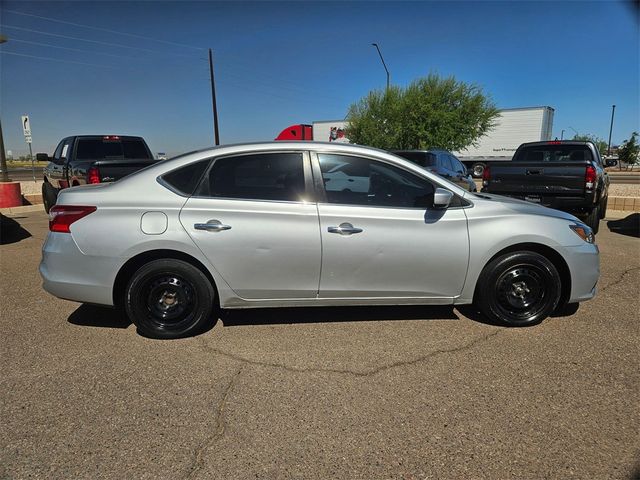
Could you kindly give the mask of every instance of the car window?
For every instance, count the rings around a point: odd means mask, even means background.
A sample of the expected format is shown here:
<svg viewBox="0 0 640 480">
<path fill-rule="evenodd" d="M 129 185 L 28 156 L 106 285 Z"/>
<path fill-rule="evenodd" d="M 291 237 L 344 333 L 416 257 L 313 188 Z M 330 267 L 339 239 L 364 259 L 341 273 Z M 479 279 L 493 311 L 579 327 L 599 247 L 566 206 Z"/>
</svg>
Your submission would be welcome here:
<svg viewBox="0 0 640 480">
<path fill-rule="evenodd" d="M 434 186 L 428 181 L 394 166 L 381 162 L 365 158 L 353 156 L 329 154 L 318 154 L 326 194 L 328 202 L 340 204 L 408 208 L 429 208 L 433 203 Z M 336 170 L 335 164 L 343 165 Z"/>
<path fill-rule="evenodd" d="M 436 162 L 436 158 L 435 155 L 429 152 L 411 151 L 399 151 L 393 153 L 404 158 L 418 165 L 425 167 L 434 166 Z"/>
<path fill-rule="evenodd" d="M 210 158 L 206 160 L 195 162 L 164 174 L 161 177 L 162 182 L 172 190 L 179 194 L 188 196 L 192 195 L 195 189 L 199 184 L 206 169 L 210 162 Z"/>
<path fill-rule="evenodd" d="M 56 163 L 61 163 L 61 155 L 65 141 L 66 140 L 64 140 L 59 143 L 53 155 L 53 162 Z"/>
<path fill-rule="evenodd" d="M 454 171 L 453 165 L 451 164 L 451 160 L 448 154 L 443 153 L 438 155 L 441 159 L 442 163 L 442 167 L 450 171 Z"/>
<path fill-rule="evenodd" d="M 539 145 L 541 146 L 524 147 L 517 151 L 512 161 L 515 162 L 568 162 L 575 161 L 583 162 L 592 160 L 592 154 L 588 147 L 584 145 Z"/>
<path fill-rule="evenodd" d="M 269 153 L 252 154 L 216 159 L 210 169 L 207 177 L 200 186 L 196 195 L 210 197 L 282 201 L 303 201 L 305 190 L 303 159 L 302 153 L 295 152 Z"/>
<path fill-rule="evenodd" d="M 453 167 L 453 171 L 457 173 L 460 172 L 465 173 L 465 168 L 461 162 L 456 158 L 454 156 L 450 155 L 449 157 Z"/>
<path fill-rule="evenodd" d="M 151 158 L 149 153 L 143 141 L 139 139 L 125 139 L 122 141 L 123 157 L 129 159 L 146 159 Z"/>
</svg>

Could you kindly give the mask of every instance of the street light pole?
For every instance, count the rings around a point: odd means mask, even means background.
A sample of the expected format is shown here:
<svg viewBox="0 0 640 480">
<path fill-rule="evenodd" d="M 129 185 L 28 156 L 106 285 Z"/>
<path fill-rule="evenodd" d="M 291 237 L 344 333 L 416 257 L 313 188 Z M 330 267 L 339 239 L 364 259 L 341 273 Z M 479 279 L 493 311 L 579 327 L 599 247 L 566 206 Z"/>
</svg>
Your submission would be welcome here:
<svg viewBox="0 0 640 480">
<path fill-rule="evenodd" d="M 386 72 L 386 87 L 387 91 L 389 90 L 390 82 L 390 75 L 387 67 L 385 62 L 378 45 L 377 43 L 372 43 L 372 47 L 373 45 L 377 50 L 384 68 Z"/>
<path fill-rule="evenodd" d="M 218 118 L 215 87 L 212 55 L 212 51 L 213 50 L 209 49 L 209 61 L 210 77 L 212 97 L 213 118 L 214 122 L 214 134 L 215 144 L 217 147 L 220 143 L 219 138 L 218 122 Z"/>
<path fill-rule="evenodd" d="M 562 129 L 561 132 L 561 142 L 563 139 L 564 131 L 566 130 Z"/>
<path fill-rule="evenodd" d="M 8 169 L 6 161 L 6 157 L 2 132 L 1 121 L 0 123 L 0 182 L 9 182 L 11 181 L 8 175 Z M 0 34 L 0 44 L 6 42 L 7 38 Z"/>
<path fill-rule="evenodd" d="M 607 155 L 611 155 L 611 142 L 613 123 L 614 121 L 615 105 L 612 105 L 612 110 L 610 126 L 610 131 L 609 135 L 608 146 Z"/>
</svg>

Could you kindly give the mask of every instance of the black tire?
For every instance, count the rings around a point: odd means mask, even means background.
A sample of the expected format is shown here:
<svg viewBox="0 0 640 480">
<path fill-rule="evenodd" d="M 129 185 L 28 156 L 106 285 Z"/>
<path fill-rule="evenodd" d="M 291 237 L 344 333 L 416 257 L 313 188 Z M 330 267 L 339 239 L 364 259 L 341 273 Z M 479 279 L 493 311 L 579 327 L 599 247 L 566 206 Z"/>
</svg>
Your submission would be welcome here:
<svg viewBox="0 0 640 480">
<path fill-rule="evenodd" d="M 600 206 L 598 203 L 585 218 L 585 222 L 593 231 L 594 235 L 598 233 L 600 220 L 601 219 L 600 214 Z"/>
<path fill-rule="evenodd" d="M 136 326 L 140 335 L 160 339 L 171 339 L 194 335 L 202 332 L 206 327 L 216 322 L 212 318 L 215 299 L 215 291 L 210 281 L 204 273 L 194 266 L 184 261 L 172 259 L 158 259 L 145 264 L 135 272 L 126 288 L 124 302 L 127 315 Z"/>
<path fill-rule="evenodd" d="M 486 265 L 478 281 L 476 300 L 476 307 L 491 321 L 510 326 L 520 327 L 538 324 L 554 312 L 559 303 L 561 295 L 561 279 L 555 266 L 545 257 L 535 252 L 521 251 L 499 256 Z"/>
<path fill-rule="evenodd" d="M 57 191 L 49 182 L 44 182 L 42 186 L 42 196 L 44 208 L 46 213 L 49 213 L 51 207 L 55 205 L 57 200 Z"/>
<path fill-rule="evenodd" d="M 600 218 L 603 219 L 606 217 L 606 212 L 608 204 L 608 195 L 601 200 L 600 207 Z"/>
</svg>

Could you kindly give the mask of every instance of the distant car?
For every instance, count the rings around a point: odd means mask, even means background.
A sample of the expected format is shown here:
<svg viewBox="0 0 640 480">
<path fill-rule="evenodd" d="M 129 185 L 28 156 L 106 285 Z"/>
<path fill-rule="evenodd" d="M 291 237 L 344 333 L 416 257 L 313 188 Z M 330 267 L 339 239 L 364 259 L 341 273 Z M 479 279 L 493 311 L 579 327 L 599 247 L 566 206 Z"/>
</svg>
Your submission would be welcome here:
<svg viewBox="0 0 640 480">
<path fill-rule="evenodd" d="M 45 290 L 61 298 L 95 304 L 122 306 L 143 335 L 161 338 L 174 338 L 194 334 L 215 323 L 216 307 L 231 308 L 423 304 L 446 305 L 475 304 L 490 320 L 518 327 L 538 323 L 564 304 L 588 300 L 595 295 L 599 272 L 599 255 L 591 230 L 573 216 L 519 200 L 471 193 L 400 157 L 378 150 L 340 143 L 274 142 L 219 147 L 168 159 L 110 184 L 87 185 L 63 190 L 50 213 L 50 231 L 45 242 L 40 270 Z"/>
<path fill-rule="evenodd" d="M 440 149 L 432 149 L 428 150 L 394 150 L 393 153 L 421 166 L 435 174 L 439 175 L 448 180 L 459 185 L 463 188 L 472 192 L 477 191 L 477 187 L 471 176 L 462 162 L 449 151 Z"/>
</svg>

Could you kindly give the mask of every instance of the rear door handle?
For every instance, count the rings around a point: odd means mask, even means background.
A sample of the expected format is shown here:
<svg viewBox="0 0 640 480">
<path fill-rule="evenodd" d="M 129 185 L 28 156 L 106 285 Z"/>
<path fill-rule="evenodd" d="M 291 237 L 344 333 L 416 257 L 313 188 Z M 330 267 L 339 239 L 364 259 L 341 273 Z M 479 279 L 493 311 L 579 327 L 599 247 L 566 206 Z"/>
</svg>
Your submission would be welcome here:
<svg viewBox="0 0 640 480">
<path fill-rule="evenodd" d="M 228 225 L 223 224 L 218 220 L 210 220 L 206 223 L 197 223 L 193 225 L 196 230 L 217 231 L 222 231 L 231 229 L 232 227 Z"/>
<path fill-rule="evenodd" d="M 526 171 L 526 175 L 534 175 L 541 174 L 543 173 L 543 169 L 533 170 L 527 169 Z"/>
<path fill-rule="evenodd" d="M 346 222 L 341 224 L 337 227 L 333 226 L 328 227 L 328 233 L 336 233 L 344 235 L 349 235 L 357 233 L 362 233 L 363 229 L 355 227 L 351 224 Z"/>
</svg>

